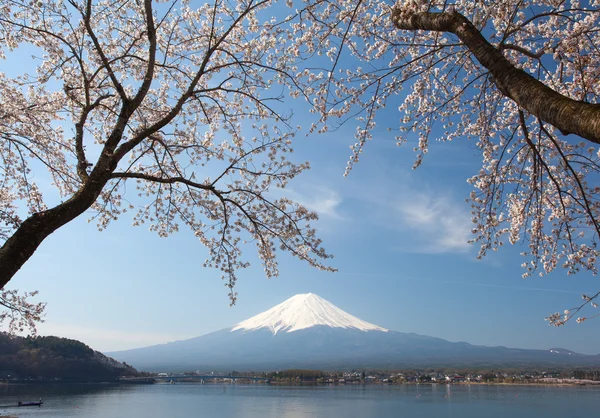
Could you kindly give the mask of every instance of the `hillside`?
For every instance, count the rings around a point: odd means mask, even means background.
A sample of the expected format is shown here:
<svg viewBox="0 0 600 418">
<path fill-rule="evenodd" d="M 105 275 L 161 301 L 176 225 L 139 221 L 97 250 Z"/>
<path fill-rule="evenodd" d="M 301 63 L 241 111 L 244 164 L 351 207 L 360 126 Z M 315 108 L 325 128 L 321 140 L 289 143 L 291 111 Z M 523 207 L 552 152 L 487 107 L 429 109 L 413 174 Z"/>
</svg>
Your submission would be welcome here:
<svg viewBox="0 0 600 418">
<path fill-rule="evenodd" d="M 9 336 L 4 333 L 0 333 L 0 379 L 56 379 L 78 381 L 111 381 L 121 376 L 136 376 L 140 374 L 133 368 L 125 363 L 121 363 L 96 351 L 79 341 L 51 336 L 28 338 Z"/>
</svg>

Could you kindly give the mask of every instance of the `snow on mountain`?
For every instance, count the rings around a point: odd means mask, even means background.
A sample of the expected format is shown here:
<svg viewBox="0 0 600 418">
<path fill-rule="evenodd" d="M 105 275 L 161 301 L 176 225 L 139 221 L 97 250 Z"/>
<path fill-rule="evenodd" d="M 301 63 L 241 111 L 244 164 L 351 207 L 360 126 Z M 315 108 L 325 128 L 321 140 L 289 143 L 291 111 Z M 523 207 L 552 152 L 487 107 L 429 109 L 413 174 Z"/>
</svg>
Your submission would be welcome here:
<svg viewBox="0 0 600 418">
<path fill-rule="evenodd" d="M 465 342 L 454 343 L 443 339 L 410 333 L 394 332 L 363 321 L 347 313 L 315 294 L 302 294 L 293 297 L 269 310 L 229 328 L 186 340 L 118 352 L 109 353 L 110 357 L 130 364 L 141 370 L 161 371 L 212 370 L 227 370 L 262 371 L 298 368 L 337 370 L 364 369 L 391 369 L 449 367 L 487 368 L 506 367 L 600 367 L 600 356 L 587 356 L 559 348 L 548 350 L 530 350 L 500 347 L 488 347 L 471 345 Z"/>
<path fill-rule="evenodd" d="M 327 326 L 333 328 L 355 329 L 362 331 L 377 331 L 388 332 L 388 330 L 355 317 L 315 294 L 309 293 L 296 295 L 276 306 L 266 311 L 237 324 L 230 330 L 234 332 L 239 330 L 248 331 L 266 328 L 274 335 L 281 331 L 288 333 L 316 326 Z"/>
</svg>

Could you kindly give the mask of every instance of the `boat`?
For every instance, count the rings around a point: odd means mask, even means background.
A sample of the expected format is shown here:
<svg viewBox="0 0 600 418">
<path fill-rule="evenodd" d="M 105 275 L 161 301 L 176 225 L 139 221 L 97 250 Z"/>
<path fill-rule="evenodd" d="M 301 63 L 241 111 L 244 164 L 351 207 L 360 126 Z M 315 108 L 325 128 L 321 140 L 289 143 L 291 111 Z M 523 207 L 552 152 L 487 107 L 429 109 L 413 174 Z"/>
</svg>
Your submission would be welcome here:
<svg viewBox="0 0 600 418">
<path fill-rule="evenodd" d="M 41 407 L 41 406 L 43 403 L 42 399 L 40 397 L 39 401 L 35 402 L 23 402 L 19 401 L 17 406 L 20 407 L 32 406 L 36 406 Z"/>
</svg>

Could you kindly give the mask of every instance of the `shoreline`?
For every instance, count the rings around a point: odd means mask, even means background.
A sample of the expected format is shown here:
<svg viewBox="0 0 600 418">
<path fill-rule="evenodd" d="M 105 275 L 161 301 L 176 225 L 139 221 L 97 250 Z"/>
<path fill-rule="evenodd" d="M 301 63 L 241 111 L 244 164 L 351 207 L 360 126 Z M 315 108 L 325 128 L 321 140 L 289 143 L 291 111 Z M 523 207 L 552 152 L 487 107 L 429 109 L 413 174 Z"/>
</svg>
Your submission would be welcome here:
<svg viewBox="0 0 600 418">
<path fill-rule="evenodd" d="M 529 382 L 482 382 L 474 381 L 444 382 L 417 382 L 413 381 L 393 382 L 350 382 L 340 383 L 305 381 L 271 381 L 263 385 L 280 386 L 396 386 L 409 385 L 414 386 L 423 385 L 471 386 L 541 386 L 572 387 L 583 386 L 592 387 L 596 386 L 600 387 L 600 381 L 589 380 L 585 379 L 572 379 L 546 378 L 549 380 Z M 32 380 L 20 380 L 18 381 L 4 381 L 0 382 L 0 386 L 55 385 L 146 385 L 150 384 L 146 381 L 135 382 L 113 381 L 98 382 L 86 381 L 42 380 L 30 381 Z M 220 382 L 207 381 L 203 383 L 199 381 L 190 380 L 176 383 L 215 385 L 245 385 L 250 383 L 242 382 L 234 383 L 218 381 Z M 161 384 L 159 381 L 151 384 Z"/>
</svg>

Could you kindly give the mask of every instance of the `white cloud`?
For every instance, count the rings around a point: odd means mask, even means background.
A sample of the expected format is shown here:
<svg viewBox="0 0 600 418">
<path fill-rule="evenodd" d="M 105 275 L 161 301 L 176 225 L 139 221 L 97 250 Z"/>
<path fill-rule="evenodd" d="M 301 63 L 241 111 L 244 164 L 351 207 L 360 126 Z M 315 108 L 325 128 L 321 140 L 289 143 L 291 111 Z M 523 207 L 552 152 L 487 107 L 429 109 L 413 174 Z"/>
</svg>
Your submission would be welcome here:
<svg viewBox="0 0 600 418">
<path fill-rule="evenodd" d="M 412 248 L 412 251 L 427 253 L 466 252 L 469 248 L 468 241 L 471 237 L 470 230 L 470 217 L 465 207 L 458 204 L 448 197 L 440 196 L 435 193 L 418 192 L 414 191 L 404 191 L 402 198 L 394 202 L 394 210 L 398 213 L 401 227 L 415 231 L 419 244 Z"/>
<path fill-rule="evenodd" d="M 91 327 L 69 324 L 52 323 L 46 322 L 38 326 L 38 331 L 39 335 L 51 335 L 78 340 L 86 344 L 95 350 L 103 352 L 124 350 L 152 345 L 160 344 L 188 338 L 191 336 L 162 334 L 158 333 L 131 332 L 120 330 L 95 328 Z"/>
<path fill-rule="evenodd" d="M 345 219 L 345 217 L 340 214 L 339 207 L 342 202 L 342 199 L 339 193 L 325 186 L 319 185 L 311 185 L 310 187 L 306 186 L 294 189 L 286 189 L 285 194 L 287 197 L 301 204 L 309 209 L 318 213 L 320 217 L 328 217 L 339 220 Z"/>
</svg>

